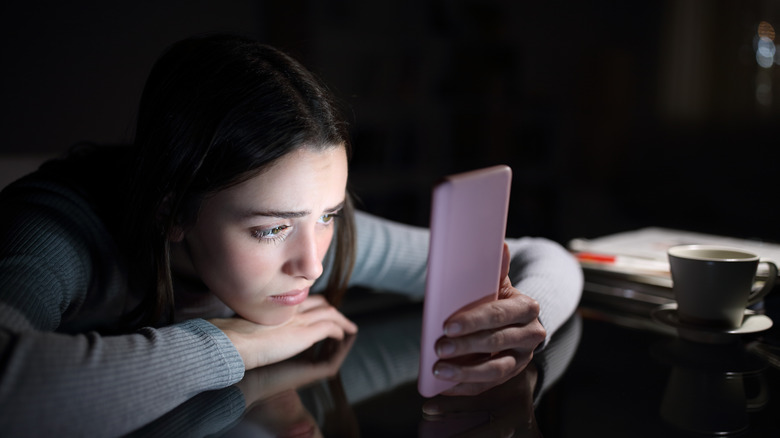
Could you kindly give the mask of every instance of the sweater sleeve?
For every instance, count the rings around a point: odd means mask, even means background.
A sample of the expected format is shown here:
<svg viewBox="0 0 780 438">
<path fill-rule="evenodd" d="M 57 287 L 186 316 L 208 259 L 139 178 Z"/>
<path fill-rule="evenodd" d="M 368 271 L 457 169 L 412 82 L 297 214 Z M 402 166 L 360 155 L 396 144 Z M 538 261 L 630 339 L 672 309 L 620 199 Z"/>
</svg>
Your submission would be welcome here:
<svg viewBox="0 0 780 438">
<path fill-rule="evenodd" d="M 5 436 L 116 436 L 132 431 L 202 391 L 225 387 L 241 379 L 244 369 L 241 357 L 224 334 L 205 320 L 197 319 L 159 329 L 145 328 L 134 333 L 114 336 L 102 335 L 108 321 L 117 321 L 124 308 L 127 291 L 115 265 L 115 255 L 105 243 L 112 238 L 93 213 L 74 194 L 60 187 L 44 187 L 27 184 L 3 192 L 0 210 L 0 384 L 0 428 Z"/>
<path fill-rule="evenodd" d="M 574 258 L 560 245 L 547 239 L 526 237 L 518 239 L 506 239 L 511 253 L 510 271 L 509 276 L 514 287 L 524 294 L 536 300 L 540 306 L 540 321 L 547 331 L 546 345 L 552 335 L 571 317 L 580 301 L 583 284 L 582 270 Z"/>
<path fill-rule="evenodd" d="M 429 233 L 427 229 L 397 223 L 376 217 L 363 212 L 356 212 L 357 232 L 357 258 L 351 281 L 355 285 L 376 289 L 400 292 L 422 299 L 424 295 L 429 239 Z M 511 255 L 510 277 L 514 286 L 522 293 L 538 301 L 541 309 L 540 320 L 547 331 L 547 340 L 571 316 L 579 302 L 582 286 L 582 272 L 575 259 L 560 245 L 547 239 L 526 237 L 518 239 L 507 239 Z"/>
</svg>

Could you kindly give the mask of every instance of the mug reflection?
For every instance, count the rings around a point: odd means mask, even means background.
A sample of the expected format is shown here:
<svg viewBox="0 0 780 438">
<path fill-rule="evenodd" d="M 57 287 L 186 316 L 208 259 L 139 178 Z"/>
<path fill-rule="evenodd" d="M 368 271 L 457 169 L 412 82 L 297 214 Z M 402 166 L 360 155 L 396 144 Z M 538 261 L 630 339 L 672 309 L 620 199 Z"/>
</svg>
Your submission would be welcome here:
<svg viewBox="0 0 780 438">
<path fill-rule="evenodd" d="M 749 413 L 762 410 L 768 402 L 768 388 L 764 373 L 767 366 L 765 362 L 747 351 L 742 343 L 719 345 L 708 345 L 678 339 L 660 346 L 655 351 L 657 358 L 671 367 L 659 411 L 662 419 L 677 429 L 700 434 L 717 435 L 740 434 L 750 428 Z"/>
</svg>

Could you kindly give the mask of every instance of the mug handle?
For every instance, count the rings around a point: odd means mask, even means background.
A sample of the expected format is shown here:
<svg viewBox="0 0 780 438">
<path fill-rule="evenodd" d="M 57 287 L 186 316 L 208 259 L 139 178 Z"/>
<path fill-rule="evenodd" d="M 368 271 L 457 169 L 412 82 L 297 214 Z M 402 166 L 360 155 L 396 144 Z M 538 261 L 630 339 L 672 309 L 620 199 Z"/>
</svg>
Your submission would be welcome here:
<svg viewBox="0 0 780 438">
<path fill-rule="evenodd" d="M 767 278 L 762 288 L 758 289 L 754 289 L 751 293 L 748 300 L 748 307 L 753 305 L 757 303 L 761 300 L 771 291 L 774 286 L 775 281 L 777 276 L 777 266 L 773 262 L 769 261 L 762 261 L 759 263 L 764 263 L 768 265 L 769 271 Z"/>
<path fill-rule="evenodd" d="M 763 373 L 751 376 L 744 376 L 743 383 L 747 378 L 751 377 L 755 378 L 759 389 L 756 395 L 746 400 L 746 406 L 747 412 L 757 412 L 763 409 L 769 401 L 769 391 L 766 378 Z"/>
</svg>

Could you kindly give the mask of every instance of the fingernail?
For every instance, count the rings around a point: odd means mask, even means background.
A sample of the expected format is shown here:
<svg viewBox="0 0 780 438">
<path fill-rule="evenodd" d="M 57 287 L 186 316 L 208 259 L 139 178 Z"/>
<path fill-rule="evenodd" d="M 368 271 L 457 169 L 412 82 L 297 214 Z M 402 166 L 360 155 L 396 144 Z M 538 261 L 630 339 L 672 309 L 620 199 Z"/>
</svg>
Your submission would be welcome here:
<svg viewBox="0 0 780 438">
<path fill-rule="evenodd" d="M 434 374 L 438 377 L 445 379 L 452 379 L 455 377 L 456 371 L 453 367 L 446 365 L 438 365 L 434 370 Z"/>
<path fill-rule="evenodd" d="M 424 404 L 422 408 L 423 412 L 424 413 L 428 415 L 438 415 L 441 413 L 441 409 L 439 405 L 433 402 L 429 402 Z"/>
<path fill-rule="evenodd" d="M 451 323 L 446 326 L 444 331 L 445 335 L 456 335 L 460 333 L 462 329 L 461 325 L 458 323 Z"/>
<path fill-rule="evenodd" d="M 437 353 L 439 357 L 444 357 L 452 355 L 455 351 L 455 347 L 454 343 L 448 340 L 441 340 L 438 344 L 437 349 Z"/>
</svg>

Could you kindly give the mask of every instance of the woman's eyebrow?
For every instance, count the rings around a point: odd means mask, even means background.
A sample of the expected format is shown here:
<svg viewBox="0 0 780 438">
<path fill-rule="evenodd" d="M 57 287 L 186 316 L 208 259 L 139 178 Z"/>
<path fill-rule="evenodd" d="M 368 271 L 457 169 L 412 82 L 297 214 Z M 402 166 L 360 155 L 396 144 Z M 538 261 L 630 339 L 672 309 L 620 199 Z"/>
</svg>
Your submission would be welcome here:
<svg viewBox="0 0 780 438">
<path fill-rule="evenodd" d="M 336 212 L 344 208 L 346 201 L 341 201 L 340 203 L 335 206 L 334 207 L 325 209 L 324 213 L 331 213 Z"/>
<path fill-rule="evenodd" d="M 299 211 L 290 211 L 268 210 L 264 210 L 262 211 L 249 211 L 242 214 L 242 217 L 248 218 L 253 217 L 259 216 L 264 217 L 271 217 L 285 219 L 305 217 L 311 214 L 311 212 L 307 210 Z"/>
<path fill-rule="evenodd" d="M 263 217 L 270 217 L 284 219 L 298 218 L 307 216 L 311 214 L 311 210 L 294 211 L 272 210 L 253 210 L 242 213 L 240 217 L 247 218 L 260 216 Z M 342 209 L 345 204 L 344 200 L 337 205 L 331 208 L 328 208 L 323 212 L 328 213 L 335 212 Z"/>
</svg>

